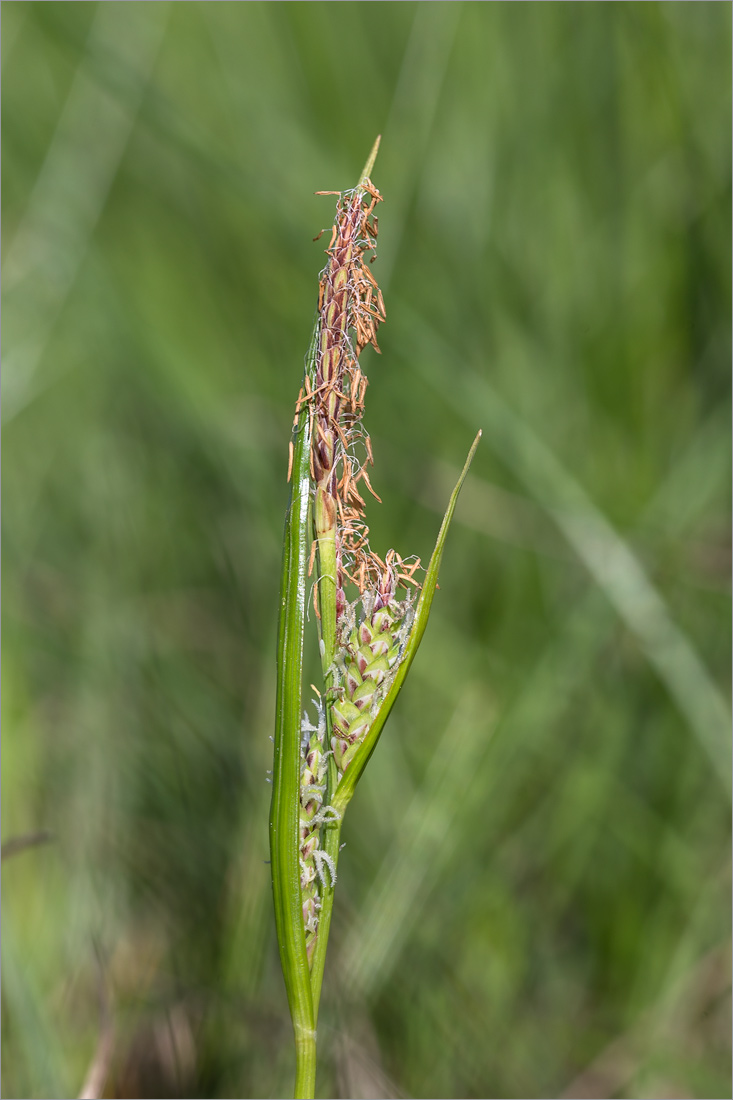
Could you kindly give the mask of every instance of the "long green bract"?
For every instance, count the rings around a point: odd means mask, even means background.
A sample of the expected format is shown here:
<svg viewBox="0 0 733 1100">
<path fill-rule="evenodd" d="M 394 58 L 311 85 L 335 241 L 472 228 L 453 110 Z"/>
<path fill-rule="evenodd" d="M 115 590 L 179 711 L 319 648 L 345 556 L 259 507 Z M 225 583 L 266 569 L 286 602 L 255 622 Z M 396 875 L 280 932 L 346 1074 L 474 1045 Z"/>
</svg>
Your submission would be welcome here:
<svg viewBox="0 0 733 1100">
<path fill-rule="evenodd" d="M 438 579 L 438 575 L 445 542 L 460 490 L 467 474 L 481 436 L 479 431 L 472 445 L 462 472 L 450 498 L 426 575 L 423 583 L 421 595 L 415 611 L 415 618 L 397 674 L 372 724 L 337 788 L 331 802 L 334 809 L 342 817 L 365 767 L 377 743 L 382 730 L 406 677 L 425 631 Z"/>
<path fill-rule="evenodd" d="M 306 578 L 308 562 L 309 511 L 312 485 L 310 473 L 311 425 L 308 409 L 302 406 L 294 434 L 291 499 L 285 525 L 278 639 L 276 720 L 272 799 L 269 823 L 272 879 L 277 936 L 296 1044 L 296 1097 L 311 1096 L 315 1079 L 315 1022 L 303 923 L 299 860 L 300 760 L 303 648 L 306 608 Z M 316 342 L 312 342 L 305 371 L 312 374 Z"/>
<path fill-rule="evenodd" d="M 330 803 L 338 816 L 336 820 L 323 826 L 323 848 L 337 866 L 344 814 L 363 771 L 377 743 L 385 723 L 409 670 L 425 631 L 436 587 L 445 542 L 460 491 L 481 437 L 479 431 L 470 450 L 462 472 L 449 501 L 423 585 L 422 592 L 415 611 L 415 619 L 397 675 L 358 751 L 335 790 Z M 319 937 L 313 961 L 311 980 L 314 1010 L 317 1015 L 323 976 L 326 948 L 334 900 L 334 889 L 332 885 L 323 891 L 319 925 Z M 333 773 L 336 768 L 331 761 Z"/>
</svg>

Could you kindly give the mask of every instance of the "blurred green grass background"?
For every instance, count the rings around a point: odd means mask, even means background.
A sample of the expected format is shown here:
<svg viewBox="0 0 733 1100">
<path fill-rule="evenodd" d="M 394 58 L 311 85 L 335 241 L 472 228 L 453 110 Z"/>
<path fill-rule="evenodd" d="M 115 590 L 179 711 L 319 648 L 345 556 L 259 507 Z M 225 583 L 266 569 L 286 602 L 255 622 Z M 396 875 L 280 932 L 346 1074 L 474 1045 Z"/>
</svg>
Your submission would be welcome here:
<svg viewBox="0 0 733 1100">
<path fill-rule="evenodd" d="M 403 695 L 349 813 L 322 1008 L 318 1094 L 324 1097 L 730 1097 L 729 467 L 730 259 L 730 5 L 717 3 L 4 3 L 3 14 L 4 689 L 3 840 L 48 831 L 52 839 L 4 862 L 3 1096 L 77 1096 L 106 1027 L 100 1008 L 100 971 L 114 1028 L 107 1097 L 288 1097 L 292 1078 L 291 1034 L 271 912 L 267 842 L 276 620 L 288 440 L 324 255 L 312 238 L 332 221 L 334 201 L 312 192 L 352 186 L 377 132 L 384 135 L 373 179 L 384 195 L 377 274 L 387 299 L 380 358 L 365 352 L 375 485 L 385 504 L 369 506 L 373 547 L 429 556 L 451 483 L 479 426 L 485 433 L 450 535 L 431 624 Z"/>
</svg>

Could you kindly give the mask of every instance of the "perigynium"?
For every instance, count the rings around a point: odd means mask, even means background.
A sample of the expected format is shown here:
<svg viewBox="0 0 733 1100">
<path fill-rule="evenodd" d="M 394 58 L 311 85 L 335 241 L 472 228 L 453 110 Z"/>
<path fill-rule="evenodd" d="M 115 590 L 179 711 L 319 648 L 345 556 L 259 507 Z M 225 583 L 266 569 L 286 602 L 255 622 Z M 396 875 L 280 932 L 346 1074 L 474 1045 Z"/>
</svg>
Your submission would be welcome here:
<svg viewBox="0 0 733 1100">
<path fill-rule="evenodd" d="M 278 643 L 276 727 L 270 831 L 271 863 L 277 934 L 296 1043 L 296 1098 L 314 1096 L 316 1057 L 316 1025 L 336 880 L 341 830 L 346 809 L 408 671 L 427 624 L 446 536 L 459 491 L 481 434 L 476 437 L 449 504 L 429 566 L 423 571 L 418 557 L 404 557 L 391 548 L 382 559 L 371 547 L 365 513 L 365 492 L 375 496 L 367 468 L 372 462 L 372 448 L 362 421 L 367 380 L 360 367 L 360 354 L 370 344 L 378 353 L 377 328 L 386 319 L 383 299 L 370 265 L 376 254 L 377 227 L 376 206 L 383 199 L 370 178 L 379 143 L 378 138 L 356 188 L 343 192 L 320 192 L 338 195 L 336 215 L 319 286 L 317 316 L 295 413 L 288 471 L 293 488 L 285 528 Z M 308 605 L 311 599 L 318 625 L 323 680 L 310 717 L 302 708 L 303 647 Z"/>
</svg>

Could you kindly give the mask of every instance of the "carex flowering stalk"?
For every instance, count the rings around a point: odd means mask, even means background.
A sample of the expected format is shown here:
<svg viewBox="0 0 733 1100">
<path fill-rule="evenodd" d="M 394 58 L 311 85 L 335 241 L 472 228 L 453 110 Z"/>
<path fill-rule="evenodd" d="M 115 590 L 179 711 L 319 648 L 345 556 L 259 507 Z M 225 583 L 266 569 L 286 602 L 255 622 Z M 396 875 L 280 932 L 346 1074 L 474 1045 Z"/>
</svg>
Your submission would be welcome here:
<svg viewBox="0 0 733 1100">
<path fill-rule="evenodd" d="M 370 345 L 378 352 L 377 328 L 385 319 L 383 299 L 370 265 L 375 256 L 377 233 L 376 208 L 382 197 L 370 178 L 378 146 L 377 140 L 356 189 L 319 194 L 338 195 L 335 220 L 319 285 L 317 316 L 295 414 L 288 472 L 292 495 L 285 528 L 278 644 L 278 684 L 270 843 L 277 934 L 296 1042 L 296 1097 L 312 1097 L 315 1085 L 316 1027 L 344 813 L 403 682 L 426 627 L 448 526 L 480 432 L 452 496 L 429 565 L 422 578 L 419 559 L 388 551 L 383 560 L 370 546 L 364 492 L 375 495 L 366 466 L 372 463 L 371 442 L 362 422 L 367 380 L 360 367 L 361 352 Z M 310 592 L 318 625 L 323 678 L 310 714 L 302 711 L 303 642 Z"/>
</svg>

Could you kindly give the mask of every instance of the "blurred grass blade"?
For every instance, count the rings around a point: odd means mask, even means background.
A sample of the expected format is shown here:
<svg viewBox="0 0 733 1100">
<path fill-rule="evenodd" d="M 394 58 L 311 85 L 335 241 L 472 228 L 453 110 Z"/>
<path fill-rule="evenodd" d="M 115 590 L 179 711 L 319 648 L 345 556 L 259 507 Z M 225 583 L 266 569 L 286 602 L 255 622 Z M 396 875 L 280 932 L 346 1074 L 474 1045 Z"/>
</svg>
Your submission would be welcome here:
<svg viewBox="0 0 733 1100">
<path fill-rule="evenodd" d="M 21 220 L 10 241 L 3 261 L 5 302 L 12 307 L 8 313 L 11 327 L 5 334 L 6 377 L 3 387 L 2 421 L 7 424 L 45 385 L 37 376 L 49 343 L 87 256 L 96 227 L 113 188 L 168 26 L 170 8 L 166 3 L 143 11 L 106 4 L 97 6 L 82 55 Z M 101 63 L 109 66 L 111 58 L 127 75 L 123 93 L 107 90 L 96 72 Z"/>
<path fill-rule="evenodd" d="M 628 543 L 620 536 L 578 481 L 522 417 L 518 416 L 489 383 L 474 372 L 465 371 L 448 392 L 441 385 L 440 392 L 465 419 L 467 409 L 478 410 L 487 421 L 488 439 L 494 451 L 551 517 L 632 633 L 694 732 L 726 794 L 731 797 L 730 708 L 688 637 L 673 619 L 666 604 Z M 420 375 L 435 388 L 441 384 L 427 357 L 420 359 Z M 429 337 L 433 350 L 438 346 L 449 362 L 450 349 L 433 329 Z M 408 315 L 405 324 L 416 324 Z"/>
<path fill-rule="evenodd" d="M 491 744 L 497 718 L 492 699 L 484 685 L 472 687 L 460 697 L 440 739 L 431 754 L 427 772 L 402 813 L 400 827 L 394 831 L 391 844 L 383 851 L 377 872 L 359 915 L 350 926 L 342 952 L 344 972 L 348 973 L 351 995 L 370 997 L 386 975 L 422 913 L 432 890 L 445 873 L 451 856 L 459 843 L 461 820 L 476 811 L 475 803 L 468 809 L 466 795 L 466 776 L 480 770 Z"/>
<path fill-rule="evenodd" d="M 315 1080 L 315 1039 L 313 1007 L 302 914 L 299 855 L 300 756 L 303 648 L 305 622 L 307 557 L 310 484 L 309 464 L 311 441 L 310 418 L 304 409 L 298 419 L 293 453 L 291 501 L 285 527 L 277 660 L 276 724 L 270 828 L 271 869 L 277 936 L 296 1043 L 296 1097 L 311 1095 Z"/>
<path fill-rule="evenodd" d="M 360 747 L 338 785 L 332 801 L 333 808 L 342 816 L 352 796 L 365 767 L 375 748 L 385 723 L 404 682 L 425 631 L 437 583 L 444 545 L 460 491 L 482 435 L 480 430 L 472 445 L 462 472 L 451 496 L 438 536 L 415 612 L 415 620 L 395 679 Z"/>
</svg>

